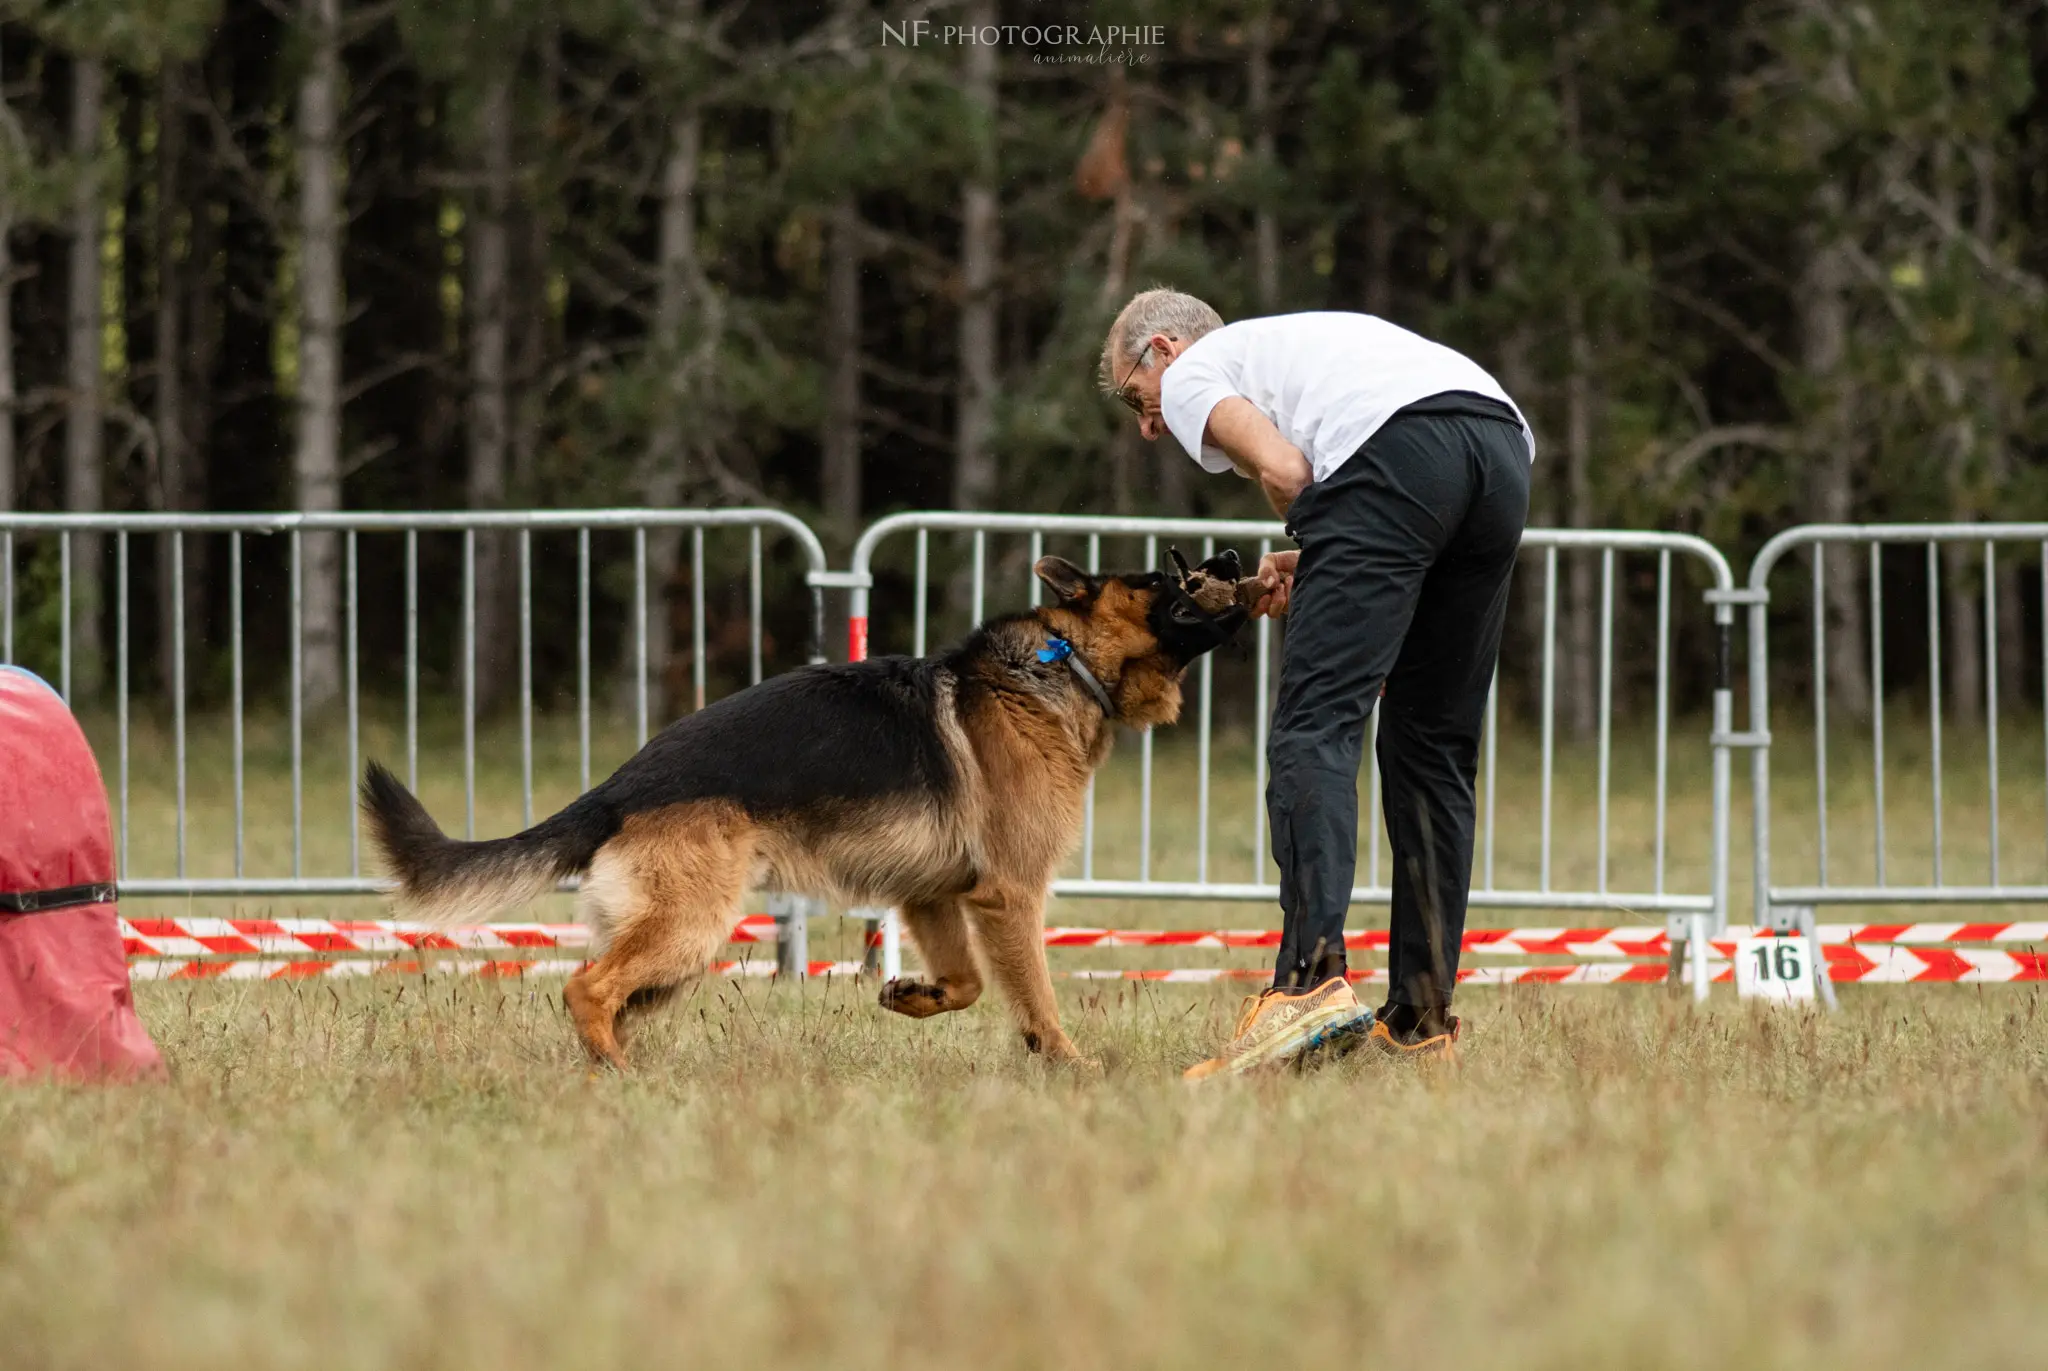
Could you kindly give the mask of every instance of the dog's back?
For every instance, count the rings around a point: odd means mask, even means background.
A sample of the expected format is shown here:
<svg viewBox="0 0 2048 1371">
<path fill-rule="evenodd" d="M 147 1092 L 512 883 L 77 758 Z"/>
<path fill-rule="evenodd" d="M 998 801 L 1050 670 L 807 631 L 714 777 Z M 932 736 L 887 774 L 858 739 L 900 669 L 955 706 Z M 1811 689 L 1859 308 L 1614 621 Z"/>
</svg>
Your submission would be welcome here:
<svg viewBox="0 0 2048 1371">
<path fill-rule="evenodd" d="M 362 792 L 371 835 L 399 882 L 398 901 L 407 916 L 443 926 L 478 922 L 547 891 L 560 879 L 587 870 L 602 847 L 619 835 L 630 819 L 690 805 L 719 805 L 800 843 L 868 827 L 860 821 L 938 812 L 957 800 L 963 781 L 949 740 L 953 672 L 938 660 L 886 657 L 856 663 L 807 667 L 767 680 L 676 721 L 657 734 L 613 774 L 559 813 L 509 838 L 470 842 L 446 837 L 417 799 L 385 768 L 372 762 Z M 836 892 L 887 899 L 867 881 L 836 880 Z M 825 875 L 809 862 L 806 874 Z"/>
<path fill-rule="evenodd" d="M 947 692 L 947 674 L 936 659 L 886 657 L 855 663 L 807 667 L 767 680 L 676 721 L 651 739 L 594 792 L 622 815 L 698 799 L 727 799 L 759 818 L 797 814 L 822 805 L 872 802 L 909 794 L 941 799 L 957 781 L 938 732 L 937 718 Z"/>
</svg>

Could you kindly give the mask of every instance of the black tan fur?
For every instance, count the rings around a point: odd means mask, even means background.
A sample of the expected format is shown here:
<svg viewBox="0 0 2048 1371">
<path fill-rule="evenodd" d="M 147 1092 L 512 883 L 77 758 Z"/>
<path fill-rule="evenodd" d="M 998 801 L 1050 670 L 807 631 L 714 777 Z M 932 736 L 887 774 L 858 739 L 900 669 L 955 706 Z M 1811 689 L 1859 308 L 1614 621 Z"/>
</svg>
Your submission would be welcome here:
<svg viewBox="0 0 2048 1371">
<path fill-rule="evenodd" d="M 1042 945 L 1044 903 L 1052 877 L 1079 837 L 1087 780 L 1109 755 L 1116 722 L 1143 729 L 1178 718 L 1184 668 L 1231 636 L 1246 616 L 1234 606 L 1212 614 L 1182 589 L 1195 576 L 1234 581 L 1238 559 L 1226 552 L 1176 581 L 1157 573 L 1093 575 L 1051 556 L 1034 567 L 1055 603 L 984 623 L 957 647 L 928 658 L 892 657 L 796 670 L 729 697 L 670 725 L 603 782 L 548 819 L 513 837 L 473 843 L 450 839 L 388 769 L 367 767 L 361 797 L 373 838 L 400 887 L 394 899 L 404 915 L 442 926 L 481 922 L 581 873 L 580 915 L 592 928 L 598 957 L 571 978 L 564 995 L 579 1035 L 593 1057 L 623 1068 L 619 1016 L 704 973 L 740 915 L 744 892 L 757 886 L 900 909 L 929 979 L 890 981 L 880 1003 L 915 1018 L 968 1007 L 981 995 L 984 965 L 1005 993 L 1026 1046 L 1058 1060 L 1079 1055 L 1060 1027 Z M 1069 661 L 1040 659 L 1051 639 L 1065 639 L 1108 696 L 1114 719 Z"/>
</svg>

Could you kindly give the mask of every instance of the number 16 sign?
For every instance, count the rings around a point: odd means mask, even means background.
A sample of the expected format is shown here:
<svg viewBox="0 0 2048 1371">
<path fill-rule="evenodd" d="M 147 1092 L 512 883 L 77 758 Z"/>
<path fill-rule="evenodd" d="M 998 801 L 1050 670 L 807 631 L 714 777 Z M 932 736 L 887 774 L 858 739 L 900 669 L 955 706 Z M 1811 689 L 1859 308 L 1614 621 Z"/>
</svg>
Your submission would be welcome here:
<svg viewBox="0 0 2048 1371">
<path fill-rule="evenodd" d="M 1780 937 L 1744 938 L 1736 943 L 1735 962 L 1738 995 L 1743 998 L 1755 997 L 1785 1002 L 1815 999 L 1811 941 L 1803 935 Z"/>
</svg>

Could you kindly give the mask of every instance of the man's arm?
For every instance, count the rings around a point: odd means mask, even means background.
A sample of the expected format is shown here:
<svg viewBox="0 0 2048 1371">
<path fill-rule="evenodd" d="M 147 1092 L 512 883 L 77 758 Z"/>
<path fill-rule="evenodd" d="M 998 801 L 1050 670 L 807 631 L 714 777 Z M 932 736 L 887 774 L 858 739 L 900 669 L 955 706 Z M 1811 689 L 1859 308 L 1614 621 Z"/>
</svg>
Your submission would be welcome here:
<svg viewBox="0 0 2048 1371">
<path fill-rule="evenodd" d="M 1312 480 L 1311 467 L 1302 452 L 1283 437 L 1274 424 L 1248 400 L 1234 395 L 1216 403 L 1209 415 L 1203 441 L 1224 451 L 1239 474 L 1257 481 L 1276 513 L 1284 518 L 1291 503 Z"/>
</svg>

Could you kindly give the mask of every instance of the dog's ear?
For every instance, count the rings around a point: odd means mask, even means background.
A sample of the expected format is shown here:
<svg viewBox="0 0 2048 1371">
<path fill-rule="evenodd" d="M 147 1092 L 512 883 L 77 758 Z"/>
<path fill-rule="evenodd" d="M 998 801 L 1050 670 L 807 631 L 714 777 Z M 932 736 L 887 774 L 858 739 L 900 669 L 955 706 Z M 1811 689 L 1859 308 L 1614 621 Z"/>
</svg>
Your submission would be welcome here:
<svg viewBox="0 0 2048 1371">
<path fill-rule="evenodd" d="M 1093 588 L 1090 576 L 1077 566 L 1057 556 L 1045 556 L 1034 565 L 1034 573 L 1052 592 L 1060 603 L 1077 603 L 1092 597 Z"/>
</svg>

